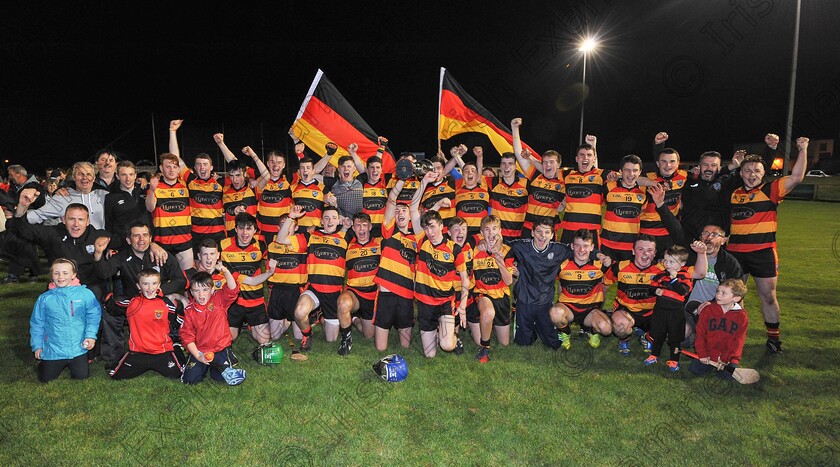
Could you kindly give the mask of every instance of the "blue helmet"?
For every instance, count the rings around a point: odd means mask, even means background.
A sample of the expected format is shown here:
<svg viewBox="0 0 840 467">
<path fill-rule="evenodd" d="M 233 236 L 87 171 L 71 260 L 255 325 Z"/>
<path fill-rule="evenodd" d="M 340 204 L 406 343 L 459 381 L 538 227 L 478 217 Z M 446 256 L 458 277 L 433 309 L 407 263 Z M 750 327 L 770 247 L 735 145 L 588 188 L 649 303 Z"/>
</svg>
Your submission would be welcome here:
<svg viewBox="0 0 840 467">
<path fill-rule="evenodd" d="M 392 354 L 381 359 L 373 365 L 373 369 L 384 381 L 391 382 L 399 382 L 405 380 L 408 375 L 408 366 L 405 360 L 400 355 Z"/>
</svg>

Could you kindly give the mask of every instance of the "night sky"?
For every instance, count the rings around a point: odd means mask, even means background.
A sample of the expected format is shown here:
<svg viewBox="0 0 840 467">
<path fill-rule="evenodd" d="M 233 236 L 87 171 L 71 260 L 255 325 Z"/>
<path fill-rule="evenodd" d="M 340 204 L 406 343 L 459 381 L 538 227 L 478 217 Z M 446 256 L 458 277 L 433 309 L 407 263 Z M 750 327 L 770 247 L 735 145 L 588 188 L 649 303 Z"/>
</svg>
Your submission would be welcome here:
<svg viewBox="0 0 840 467">
<path fill-rule="evenodd" d="M 97 149 L 110 148 L 133 160 L 154 159 L 152 120 L 156 124 L 157 153 L 165 152 L 168 120 L 178 117 L 187 120 L 179 134 L 188 162 L 197 151 L 216 153 L 211 134 L 223 130 L 231 148 L 290 149 L 287 131 L 319 67 L 374 129 L 389 138 L 394 152 L 435 150 L 439 67 L 446 67 L 463 87 L 504 123 L 523 116 L 523 140 L 539 151 L 558 149 L 569 164 L 577 141 L 580 109 L 582 60 L 576 44 L 587 32 L 599 38 L 599 48 L 588 58 L 585 132 L 598 135 L 601 166 L 609 166 L 629 152 L 649 159 L 654 133 L 666 130 L 685 160 L 695 160 L 702 151 L 714 149 L 729 156 L 735 143 L 759 142 L 768 131 L 784 136 L 790 78 L 795 12 L 794 1 L 767 0 L 693 1 L 639 1 L 596 0 L 585 2 L 350 2 L 338 7 L 315 7 L 313 2 L 244 2 L 219 6 L 205 2 L 61 4 L 45 11 L 29 5 L 17 5 L 0 20 L 0 157 L 33 170 L 90 159 Z M 803 1 L 793 137 L 840 138 L 840 6 L 840 1 Z M 443 142 L 444 150 L 457 143 L 489 145 L 482 135 L 470 135 Z"/>
</svg>

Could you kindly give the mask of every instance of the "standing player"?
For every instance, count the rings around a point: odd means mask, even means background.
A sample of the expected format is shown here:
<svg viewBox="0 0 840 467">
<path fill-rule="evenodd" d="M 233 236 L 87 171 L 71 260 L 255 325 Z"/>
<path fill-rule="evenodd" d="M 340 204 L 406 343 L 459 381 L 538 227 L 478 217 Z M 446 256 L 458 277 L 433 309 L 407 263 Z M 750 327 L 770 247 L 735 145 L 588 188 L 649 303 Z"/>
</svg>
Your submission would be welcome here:
<svg viewBox="0 0 840 467">
<path fill-rule="evenodd" d="M 466 147 L 462 145 L 451 149 L 453 157 L 448 163 L 441 157 L 437 156 L 430 159 L 433 165 L 435 178 L 423 186 L 424 191 L 421 200 L 422 207 L 427 210 L 432 209 L 435 205 L 439 206 L 438 211 L 445 222 L 454 217 L 456 212 L 455 203 L 455 182 L 448 175 L 460 155 L 466 152 Z M 437 204 L 444 199 L 450 202 Z"/>
<path fill-rule="evenodd" d="M 528 208 L 529 187 L 527 179 L 516 172 L 516 159 L 514 153 L 506 152 L 501 155 L 500 170 L 501 176 L 485 179 L 489 190 L 491 212 L 501 220 L 501 233 L 504 238 L 511 239 L 520 237 Z"/>
<path fill-rule="evenodd" d="M 270 260 L 276 261 L 277 265 L 272 276 L 268 280 L 270 288 L 270 295 L 268 307 L 269 322 L 272 340 L 278 340 L 289 327 L 293 325 L 293 332 L 296 339 L 301 339 L 301 331 L 295 322 L 295 304 L 306 286 L 308 278 L 306 260 L 307 254 L 305 246 L 298 245 L 295 247 L 275 241 L 268 245 L 268 255 Z M 289 214 L 284 214 L 279 218 L 281 228 L 289 228 L 283 235 L 287 237 L 293 235 L 297 228 L 296 224 L 293 220 L 286 222 L 289 218 Z"/>
<path fill-rule="evenodd" d="M 641 172 L 642 162 L 638 156 L 628 155 L 622 159 L 620 180 L 616 182 L 607 181 L 605 199 L 606 207 L 603 217 L 602 228 L 600 236 L 600 251 L 615 261 L 623 261 L 631 259 L 634 240 L 638 237 L 640 230 L 640 217 L 646 204 L 646 191 L 638 186 L 637 181 Z"/>
<path fill-rule="evenodd" d="M 549 218 L 559 227 L 558 211 L 562 209 L 561 204 L 565 196 L 564 180 L 560 176 L 561 155 L 556 151 L 550 149 L 543 154 L 541 162 L 537 163 L 532 161 L 529 150 L 523 150 L 520 138 L 520 129 L 522 122 L 522 118 L 514 118 L 511 123 L 514 152 L 519 163 L 525 173 L 530 175 L 528 204 L 523 231 L 523 235 L 528 235 L 532 230 L 535 221 L 540 218 Z M 532 172 L 531 167 L 535 168 L 538 173 Z"/>
<path fill-rule="evenodd" d="M 746 274 L 753 276 L 757 288 L 768 337 L 766 347 L 772 353 L 782 352 L 779 327 L 779 306 L 776 296 L 778 261 L 776 250 L 777 208 L 787 194 L 804 179 L 807 163 L 808 138 L 800 137 L 796 141 L 799 153 L 790 175 L 767 182 L 763 182 L 765 171 L 764 160 L 759 156 L 751 155 L 746 157 L 741 167 L 741 177 L 744 185 L 736 189 L 729 198 L 731 221 L 731 235 L 727 249 L 738 259 Z"/>
<path fill-rule="evenodd" d="M 597 238 L 600 232 L 602 218 L 601 211 L 604 200 L 605 190 L 605 175 L 603 170 L 597 168 L 597 158 L 594 146 L 588 143 L 579 145 L 576 156 L 577 169 L 565 170 L 562 175 L 565 184 L 566 196 L 565 201 L 566 205 L 564 214 L 561 224 L 563 231 L 561 235 L 561 242 L 571 245 L 578 230 L 585 229 L 591 231 L 597 246 Z"/>
<path fill-rule="evenodd" d="M 600 344 L 601 336 L 608 337 L 612 332 L 611 321 L 601 309 L 604 301 L 603 282 L 604 273 L 611 264 L 610 260 L 592 260 L 590 256 L 594 249 L 594 237 L 589 230 L 579 229 L 575 234 L 572 246 L 574 257 L 563 262 L 559 269 L 560 293 L 559 300 L 550 310 L 551 320 L 560 332 L 559 337 L 563 348 L 567 350 L 571 347 L 570 325 L 573 321 L 589 333 L 589 345 L 596 349 Z"/>
<path fill-rule="evenodd" d="M 234 341 L 238 336 L 240 328 L 246 321 L 250 328 L 253 338 L 261 345 L 270 343 L 269 321 L 266 311 L 263 282 L 273 273 L 274 266 L 269 265 L 266 272 L 261 274 L 260 270 L 266 249 L 265 244 L 256 238 L 256 219 L 248 213 L 241 213 L 236 215 L 235 226 L 235 235 L 222 241 L 220 245 L 221 249 L 221 259 L 224 265 L 233 272 L 240 273 L 240 293 L 238 299 L 228 310 L 230 332 Z M 253 282 L 247 284 L 242 280 L 248 277 L 255 278 Z"/>
<path fill-rule="evenodd" d="M 484 177 L 480 176 L 479 166 L 482 165 L 483 153 L 482 148 L 478 146 L 472 149 L 477 155 L 478 163 L 467 162 L 462 169 L 463 177 L 456 181 L 455 200 L 456 216 L 465 220 L 467 224 L 467 233 L 471 236 L 479 233 L 481 220 L 488 214 L 490 197 Z"/>
<path fill-rule="evenodd" d="M 510 339 L 510 286 L 513 282 L 514 257 L 509 246 L 505 245 L 501 236 L 501 223 L 495 215 L 489 215 L 481 221 L 481 231 L 485 244 L 485 249 L 476 253 L 473 262 L 473 273 L 475 280 L 474 294 L 476 303 L 480 316 L 480 348 L 476 357 L 482 363 L 489 361 L 490 341 L 491 332 L 495 329 L 498 342 L 503 346 L 509 345 Z"/>
<path fill-rule="evenodd" d="M 374 281 L 378 286 L 373 323 L 375 327 L 375 346 L 378 351 L 384 352 L 388 345 L 389 330 L 393 327 L 398 330 L 402 348 L 410 347 L 414 322 L 414 281 L 418 239 L 423 239 L 419 219 L 419 213 L 416 213 L 416 222 L 412 218 L 415 213 L 406 204 L 397 202 L 404 184 L 404 180 L 397 180 L 389 195 L 383 222 L 380 263 Z M 414 230 L 409 230 L 412 225 Z"/>
<path fill-rule="evenodd" d="M 322 228 L 290 236 L 289 231 L 292 220 L 305 218 L 305 211 L 302 205 L 294 205 L 277 236 L 277 242 L 286 245 L 290 245 L 294 250 L 307 249 L 307 259 L 308 287 L 299 297 L 295 306 L 295 320 L 302 333 L 300 349 L 305 352 L 310 350 L 312 345 L 312 331 L 309 318 L 311 312 L 320 308 L 323 313 L 326 342 L 334 342 L 339 335 L 339 322 L 337 314 L 337 301 L 342 289 L 345 277 L 347 244 L 344 231 L 339 231 L 339 214 L 336 207 L 328 206 L 323 209 L 321 221 Z"/>
<path fill-rule="evenodd" d="M 171 153 L 166 153 L 160 156 L 162 180 L 157 177 L 151 179 L 146 200 L 146 207 L 152 214 L 155 241 L 165 248 L 169 253 L 175 255 L 182 270 L 186 270 L 194 267 L 194 261 L 192 247 L 190 199 L 186 183 L 179 177 L 180 169 L 178 156 Z"/>
<path fill-rule="evenodd" d="M 363 193 L 362 198 L 363 211 L 371 217 L 371 235 L 379 238 L 382 234 L 382 225 L 388 197 L 387 185 L 390 174 L 382 174 L 382 156 L 386 150 L 383 141 L 387 144 L 387 139 L 380 137 L 380 144 L 377 154 L 368 158 L 367 162 L 363 162 L 357 153 L 358 145 L 352 142 L 348 147 L 348 152 L 355 162 L 356 168 L 360 174 L 357 178 L 362 184 Z"/>
<path fill-rule="evenodd" d="M 687 171 L 679 169 L 680 155 L 674 148 L 663 148 L 657 155 L 657 171 L 647 173 L 643 181 L 645 185 L 660 184 L 666 188 L 665 202 L 675 217 L 680 218 L 682 192 L 687 183 Z M 641 216 L 640 233 L 651 235 L 657 240 L 657 253 L 662 254 L 673 244 L 668 233 L 656 211 L 656 206 L 652 203 L 648 203 Z M 660 131 L 655 140 L 656 145 L 660 145 L 668 138 L 666 133 Z"/>
<path fill-rule="evenodd" d="M 223 195 L 223 202 L 225 214 L 225 226 L 228 236 L 234 236 L 235 218 L 238 213 L 245 212 L 255 217 L 257 216 L 258 204 L 256 193 L 249 180 L 254 178 L 253 170 L 237 158 L 225 143 L 223 134 L 217 133 L 213 137 L 224 157 L 227 163 L 227 176 L 224 184 Z M 246 146 L 242 149 L 243 153 L 251 158 L 258 169 L 261 177 L 265 178 L 269 177 L 268 169 L 250 147 Z"/>
<path fill-rule="evenodd" d="M 346 289 L 339 295 L 337 303 L 337 313 L 339 322 L 341 341 L 338 351 L 339 355 L 345 356 L 349 354 L 352 347 L 351 327 L 354 320 L 352 314 L 357 313 L 358 326 L 367 340 L 374 337 L 374 331 L 373 320 L 377 287 L 374 281 L 380 261 L 381 247 L 381 238 L 370 236 L 371 224 L 370 217 L 363 212 L 352 215 L 352 228 L 355 235 L 347 248 L 346 257 L 347 274 L 346 283 Z"/>
<path fill-rule="evenodd" d="M 312 226 L 321 227 L 322 214 L 327 204 L 335 205 L 334 197 L 325 196 L 325 188 L 322 176 L 315 171 L 322 170 L 321 163 L 329 159 L 329 150 L 327 154 L 318 164 L 318 169 L 310 158 L 306 157 L 300 160 L 298 172 L 299 178 L 297 183 L 293 185 L 292 190 L 293 204 L 302 207 L 304 216 L 297 220 L 299 229 L 305 229 Z"/>
<path fill-rule="evenodd" d="M 266 244 L 272 244 L 279 228 L 281 216 L 288 213 L 292 205 L 291 184 L 286 178 L 284 172 L 286 165 L 286 156 L 281 152 L 274 150 L 269 152 L 267 162 L 268 175 L 259 178 L 257 182 L 256 191 L 258 201 L 257 214 L 258 228 L 263 236 Z M 254 151 L 249 149 L 248 155 Z"/>
</svg>

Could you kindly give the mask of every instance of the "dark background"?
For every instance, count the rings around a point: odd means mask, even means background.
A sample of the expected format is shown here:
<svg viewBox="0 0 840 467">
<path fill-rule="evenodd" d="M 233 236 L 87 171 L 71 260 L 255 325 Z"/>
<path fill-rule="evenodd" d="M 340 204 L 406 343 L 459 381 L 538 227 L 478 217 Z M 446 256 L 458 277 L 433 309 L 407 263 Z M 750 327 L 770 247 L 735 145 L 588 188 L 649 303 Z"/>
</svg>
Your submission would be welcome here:
<svg viewBox="0 0 840 467">
<path fill-rule="evenodd" d="M 599 49 L 588 58 L 585 132 L 598 135 L 601 166 L 609 166 L 629 152 L 650 160 L 651 142 L 656 131 L 667 131 L 685 160 L 695 160 L 702 151 L 716 149 L 729 156 L 735 144 L 760 142 L 768 131 L 785 137 L 796 2 L 779 0 L 643 1 L 594 0 L 586 2 L 357 2 L 328 7 L 305 1 L 210 4 L 206 2 L 57 4 L 49 9 L 17 4 L 0 18 L 0 159 L 23 164 L 32 171 L 91 158 L 97 149 L 110 148 L 135 161 L 166 151 L 168 121 L 174 117 L 187 120 L 179 133 L 186 160 L 201 150 L 218 156 L 211 134 L 222 130 L 235 152 L 247 143 L 262 153 L 273 148 L 289 151 L 287 132 L 319 67 L 377 133 L 390 137 L 394 151 L 433 151 L 436 147 L 436 118 L 440 66 L 447 67 L 464 88 L 505 124 L 518 115 L 524 118 L 523 139 L 537 150 L 558 149 L 569 165 L 578 138 L 582 61 L 576 44 L 587 32 L 600 38 Z M 805 1 L 802 14 L 793 137 L 838 138 L 840 132 L 840 2 Z M 456 143 L 490 145 L 481 135 L 470 135 L 443 142 L 444 150 Z"/>
</svg>

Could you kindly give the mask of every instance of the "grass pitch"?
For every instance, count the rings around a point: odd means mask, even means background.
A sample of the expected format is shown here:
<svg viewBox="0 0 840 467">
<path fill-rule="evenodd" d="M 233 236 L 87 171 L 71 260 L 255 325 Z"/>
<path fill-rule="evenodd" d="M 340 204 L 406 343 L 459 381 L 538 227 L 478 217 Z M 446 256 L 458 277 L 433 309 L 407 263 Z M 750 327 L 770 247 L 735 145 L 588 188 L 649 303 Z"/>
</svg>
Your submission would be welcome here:
<svg viewBox="0 0 840 467">
<path fill-rule="evenodd" d="M 337 343 L 326 344 L 319 329 L 308 362 L 285 361 L 274 367 L 260 367 L 249 358 L 255 341 L 242 335 L 234 346 L 249 377 L 241 387 L 229 387 L 209 381 L 191 388 L 150 373 L 132 381 L 115 382 L 106 377 L 102 363 L 92 366 L 92 378 L 78 383 L 65 376 L 45 386 L 36 382 L 28 340 L 28 321 L 33 301 L 45 284 L 1 286 L 0 317 L 0 398 L 5 404 L 0 416 L 0 465 L 332 465 L 441 464 L 498 465 L 688 465 L 754 464 L 761 465 L 837 465 L 840 451 L 838 364 L 840 313 L 835 294 L 840 284 L 840 204 L 787 201 L 780 207 L 779 252 L 782 271 L 778 290 L 785 355 L 765 355 L 763 321 L 752 281 L 746 303 L 751 323 L 741 365 L 761 371 L 761 383 L 746 387 L 712 377 L 695 377 L 686 370 L 670 375 L 663 365 L 645 368 L 639 344 L 633 340 L 631 357 L 619 356 L 614 338 L 604 339 L 600 348 L 592 350 L 583 339 L 575 339 L 569 352 L 553 352 L 538 345 L 528 348 L 493 346 L 490 363 L 481 366 L 473 357 L 476 350 L 466 337 L 467 352 L 459 357 L 439 352 L 437 359 L 425 359 L 418 345 L 402 351 L 393 335 L 391 349 L 407 358 L 411 373 L 405 382 L 390 385 L 377 379 L 370 367 L 381 355 L 356 332 L 352 355 L 343 359 L 336 354 Z"/>
</svg>

